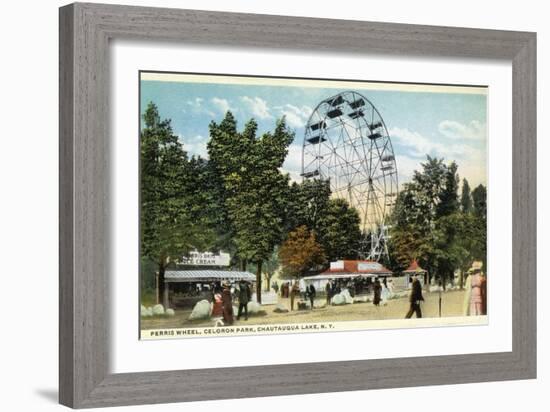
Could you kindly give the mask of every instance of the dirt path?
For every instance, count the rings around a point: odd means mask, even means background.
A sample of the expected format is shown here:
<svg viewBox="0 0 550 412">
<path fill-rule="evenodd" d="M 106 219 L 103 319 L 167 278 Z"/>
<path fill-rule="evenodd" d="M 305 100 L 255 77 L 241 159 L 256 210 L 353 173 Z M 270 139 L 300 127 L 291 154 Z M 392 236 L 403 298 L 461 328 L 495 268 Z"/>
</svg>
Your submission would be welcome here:
<svg viewBox="0 0 550 412">
<path fill-rule="evenodd" d="M 268 314 L 261 316 L 251 316 L 248 321 L 235 319 L 235 325 L 252 325 L 285 324 L 316 322 L 326 322 L 362 320 L 393 319 L 400 319 L 404 317 L 410 307 L 407 297 L 389 300 L 386 305 L 377 307 L 370 303 L 357 303 L 341 306 L 332 306 L 311 310 L 303 310 L 284 313 L 274 313 L 275 305 L 263 306 Z M 205 327 L 212 326 L 212 320 L 192 321 L 188 320 L 191 310 L 184 310 L 176 309 L 176 315 L 170 318 L 160 317 L 141 319 L 141 329 L 159 329 Z M 462 308 L 464 297 L 464 291 L 453 291 L 442 294 L 442 317 L 462 316 Z M 425 302 L 422 307 L 423 317 L 439 317 L 438 293 L 424 293 Z M 290 309 L 290 299 L 279 298 L 279 302 Z M 324 304 L 323 300 L 317 299 L 316 304 Z"/>
<path fill-rule="evenodd" d="M 389 300 L 386 305 L 377 307 L 370 303 L 357 303 L 340 306 L 332 306 L 311 310 L 294 311 L 286 313 L 274 313 L 275 305 L 264 305 L 267 314 L 262 316 L 250 316 L 248 322 L 243 319 L 239 321 L 235 320 L 235 325 L 250 325 L 287 324 L 317 322 L 370 320 L 397 319 L 404 318 L 409 308 L 408 297 Z M 212 320 L 194 321 L 188 321 L 191 310 L 176 310 L 176 315 L 170 318 L 160 317 L 141 319 L 141 329 L 163 329 L 188 327 L 208 327 L 213 326 Z M 462 316 L 462 311 L 464 296 L 464 291 L 452 291 L 442 294 L 442 317 Z M 423 317 L 439 317 L 438 293 L 424 293 L 425 301 L 422 307 Z M 290 309 L 289 299 L 280 298 L 278 302 Z M 316 300 L 316 305 L 324 303 L 321 299 Z"/>
</svg>

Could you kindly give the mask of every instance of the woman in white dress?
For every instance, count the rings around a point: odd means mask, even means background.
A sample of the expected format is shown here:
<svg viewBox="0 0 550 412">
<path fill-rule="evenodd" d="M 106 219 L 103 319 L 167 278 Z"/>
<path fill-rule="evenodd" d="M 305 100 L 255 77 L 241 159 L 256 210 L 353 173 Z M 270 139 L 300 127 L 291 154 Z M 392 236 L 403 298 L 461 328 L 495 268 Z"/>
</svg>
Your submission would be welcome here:
<svg viewBox="0 0 550 412">
<path fill-rule="evenodd" d="M 384 304 L 390 297 L 390 292 L 388 287 L 383 283 L 381 285 L 381 300 Z"/>
</svg>

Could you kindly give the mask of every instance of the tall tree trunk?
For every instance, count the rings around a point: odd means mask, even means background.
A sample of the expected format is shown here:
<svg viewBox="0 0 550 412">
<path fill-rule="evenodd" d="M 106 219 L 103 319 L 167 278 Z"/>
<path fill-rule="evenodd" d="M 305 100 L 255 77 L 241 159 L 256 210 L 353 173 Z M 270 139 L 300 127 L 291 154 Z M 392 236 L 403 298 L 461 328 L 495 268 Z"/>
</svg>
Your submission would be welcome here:
<svg viewBox="0 0 550 412">
<path fill-rule="evenodd" d="M 155 294 L 155 302 L 157 305 L 160 301 L 160 297 L 159 290 L 160 292 L 159 283 L 159 271 L 155 272 L 155 290 L 154 288 Z"/>
<path fill-rule="evenodd" d="M 427 272 L 426 272 L 424 277 L 425 281 L 423 287 L 424 285 L 424 290 L 429 291 L 429 287 L 431 282 L 431 276 L 429 271 Z"/>
<path fill-rule="evenodd" d="M 265 291 L 268 292 L 271 290 L 271 280 L 273 276 L 273 274 L 271 273 L 267 273 L 266 276 L 266 287 Z"/>
<path fill-rule="evenodd" d="M 261 303 L 262 284 L 261 273 L 263 263 L 262 259 L 257 262 L 256 281 L 256 289 L 257 301 L 260 305 Z"/>
<path fill-rule="evenodd" d="M 241 271 L 246 271 L 247 265 L 247 259 L 243 258 L 242 260 L 241 258 Z"/>
<path fill-rule="evenodd" d="M 158 304 L 163 302 L 163 298 L 165 283 L 165 266 L 164 262 L 160 262 L 159 264 L 158 271 L 158 278 L 156 294 L 156 303 Z"/>
</svg>

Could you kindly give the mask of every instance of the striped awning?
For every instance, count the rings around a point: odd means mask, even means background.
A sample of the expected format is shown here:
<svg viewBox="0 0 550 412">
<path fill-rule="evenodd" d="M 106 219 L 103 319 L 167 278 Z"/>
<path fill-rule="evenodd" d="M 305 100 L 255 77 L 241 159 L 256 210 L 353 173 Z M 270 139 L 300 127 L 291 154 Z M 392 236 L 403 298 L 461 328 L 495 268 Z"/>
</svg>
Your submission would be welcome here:
<svg viewBox="0 0 550 412">
<path fill-rule="evenodd" d="M 249 272 L 243 271 L 208 270 L 167 270 L 165 273 L 165 282 L 212 282 L 228 280 L 229 281 L 238 281 L 243 280 L 252 282 L 256 279 L 255 275 Z"/>
</svg>

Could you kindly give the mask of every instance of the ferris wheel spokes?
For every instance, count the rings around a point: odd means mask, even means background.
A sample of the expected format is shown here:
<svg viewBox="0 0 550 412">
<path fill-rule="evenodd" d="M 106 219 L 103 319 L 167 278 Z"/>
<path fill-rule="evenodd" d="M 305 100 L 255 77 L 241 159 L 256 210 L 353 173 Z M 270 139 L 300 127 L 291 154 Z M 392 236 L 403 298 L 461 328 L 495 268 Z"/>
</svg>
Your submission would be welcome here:
<svg viewBox="0 0 550 412">
<path fill-rule="evenodd" d="M 304 137 L 302 157 L 302 178 L 307 179 L 328 179 L 333 196 L 347 199 L 350 204 L 358 210 L 361 218 L 361 227 L 368 244 L 364 251 L 370 259 L 377 260 L 387 253 L 386 241 L 388 237 L 385 223 L 393 207 L 398 188 L 396 162 L 390 138 L 383 120 L 378 111 L 366 97 L 355 91 L 346 91 L 330 97 L 320 102 L 308 120 Z"/>
</svg>

